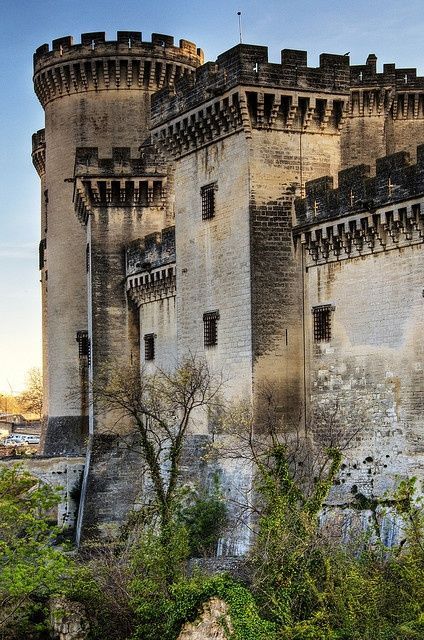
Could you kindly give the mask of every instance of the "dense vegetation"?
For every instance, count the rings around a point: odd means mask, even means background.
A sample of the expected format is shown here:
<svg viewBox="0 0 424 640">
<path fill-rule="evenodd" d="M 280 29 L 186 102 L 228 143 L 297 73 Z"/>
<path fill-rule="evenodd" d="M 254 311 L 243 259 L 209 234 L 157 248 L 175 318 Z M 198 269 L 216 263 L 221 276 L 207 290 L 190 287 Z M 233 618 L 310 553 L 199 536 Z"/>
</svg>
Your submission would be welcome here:
<svg viewBox="0 0 424 640">
<path fill-rule="evenodd" d="M 338 473 L 342 456 L 339 436 L 320 453 L 313 450 L 307 464 L 298 465 L 300 452 L 306 451 L 303 440 L 280 437 L 270 399 L 263 414 L 262 442 L 252 437 L 254 432 L 251 414 L 242 407 L 226 418 L 231 432 L 237 457 L 247 457 L 255 466 L 256 486 L 254 543 L 247 563 L 248 584 L 225 575 L 208 576 L 190 568 L 189 559 L 213 556 L 223 530 L 228 525 L 226 508 L 217 479 L 204 488 L 181 487 L 181 455 L 191 413 L 205 408 L 209 415 L 221 411 L 217 401 L 221 382 L 213 380 L 206 367 L 190 359 L 173 374 L 156 373 L 153 377 L 144 377 L 142 386 L 137 372 L 118 372 L 97 392 L 106 410 L 132 418 L 140 446 L 141 461 L 151 478 L 152 491 L 147 505 L 133 514 L 114 543 L 94 542 L 77 553 L 63 544 L 65 538 L 53 523 L 58 494 L 40 483 L 20 467 L 0 470 L 0 640 L 49 639 L 49 604 L 52 597 L 61 596 L 84 606 L 90 625 L 89 640 L 176 640 L 184 622 L 195 619 L 204 603 L 214 595 L 226 602 L 232 625 L 225 629 L 230 640 L 415 640 L 424 639 L 424 514 L 414 479 L 400 482 L 396 493 L 380 504 L 357 494 L 357 508 L 380 509 L 389 503 L 404 523 L 402 543 L 390 549 L 383 546 L 376 517 L 372 530 L 344 546 L 329 537 L 319 522 L 320 513 Z M 310 474 L 313 463 L 320 471 Z M 237 427 L 241 438 L 234 440 Z"/>
<path fill-rule="evenodd" d="M 215 594 L 228 603 L 233 627 L 233 640 L 410 640 L 424 638 L 424 519 L 421 505 L 414 497 L 414 481 L 400 483 L 396 497 L 397 508 L 405 520 L 405 544 L 389 550 L 378 543 L 368 544 L 364 540 L 354 549 L 329 545 L 320 537 L 317 515 L 338 467 L 339 453 L 332 452 L 331 465 L 326 478 L 311 496 L 305 496 L 291 477 L 283 448 L 274 452 L 275 474 L 261 473 L 261 489 L 265 507 L 260 519 L 257 540 L 250 559 L 252 580 L 248 587 L 225 575 L 207 577 L 199 573 L 189 576 L 187 572 L 187 558 L 201 551 L 193 541 L 208 540 L 208 552 L 216 541 L 223 518 L 223 504 L 216 490 L 208 498 L 203 493 L 161 530 L 151 524 L 133 524 L 132 530 L 113 548 L 92 548 L 89 560 L 75 557 L 54 545 L 58 533 L 47 516 L 58 497 L 54 492 L 38 483 L 21 469 L 3 470 L 0 475 L 0 637 L 8 640 L 48 638 L 48 602 L 52 595 L 64 595 L 85 605 L 90 620 L 92 640 L 175 640 L 184 621 L 194 619 L 202 603 Z"/>
</svg>

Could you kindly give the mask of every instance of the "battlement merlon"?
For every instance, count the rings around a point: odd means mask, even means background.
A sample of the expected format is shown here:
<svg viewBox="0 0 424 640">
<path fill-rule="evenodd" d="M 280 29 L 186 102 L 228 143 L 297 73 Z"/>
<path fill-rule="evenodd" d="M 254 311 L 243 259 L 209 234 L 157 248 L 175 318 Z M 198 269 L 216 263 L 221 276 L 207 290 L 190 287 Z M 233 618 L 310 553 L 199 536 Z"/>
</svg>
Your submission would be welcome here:
<svg viewBox="0 0 424 640">
<path fill-rule="evenodd" d="M 175 227 L 167 227 L 160 232 L 147 235 L 143 238 L 132 243 L 126 248 L 126 290 L 129 299 L 138 307 L 144 304 L 175 297 L 176 293 L 176 274 Z"/>
<path fill-rule="evenodd" d="M 117 147 L 112 149 L 112 158 L 99 158 L 98 147 L 79 147 L 76 151 L 74 182 L 74 206 L 76 214 L 82 224 L 87 224 L 88 217 L 94 208 L 103 207 L 127 208 L 165 207 L 167 184 L 167 173 L 156 158 L 151 148 L 142 147 L 142 157 L 132 158 L 130 148 L 126 147 Z"/>
<path fill-rule="evenodd" d="M 174 264 L 176 259 L 175 238 L 175 227 L 171 226 L 163 229 L 161 232 L 149 234 L 140 239 L 129 244 L 126 250 L 126 275 L 127 277 L 143 273 L 149 273 L 153 270 L 166 265 Z"/>
<path fill-rule="evenodd" d="M 73 39 L 69 36 L 54 40 L 52 50 L 46 43 L 38 48 L 34 55 L 34 89 L 43 107 L 51 101 L 71 94 L 114 89 L 144 91 L 154 92 L 166 86 L 171 86 L 180 78 L 193 73 L 196 67 L 203 63 L 203 53 L 195 44 L 185 40 L 180 40 L 179 47 L 175 46 L 173 37 L 161 34 L 152 34 L 152 42 L 142 42 L 140 32 L 126 32 L 118 32 L 117 41 L 106 41 L 104 32 L 89 33 L 81 35 L 81 44 L 73 44 Z"/>
<path fill-rule="evenodd" d="M 123 178 L 142 177 L 162 178 L 166 177 L 166 167 L 164 161 L 155 151 L 152 146 L 143 145 L 140 149 L 140 155 L 135 158 L 131 156 L 131 149 L 128 147 L 113 147 L 111 150 L 111 157 L 105 158 L 99 158 L 98 147 L 78 147 L 76 150 L 75 161 L 75 178 L 89 178 L 93 177 L 104 178 L 114 178 L 119 179 Z"/>
<path fill-rule="evenodd" d="M 40 178 L 45 174 L 46 145 L 45 142 L 45 129 L 40 129 L 32 135 L 32 161 L 35 168 Z"/>
<path fill-rule="evenodd" d="M 399 152 L 376 160 L 376 175 L 370 178 L 370 167 L 366 165 L 358 165 L 339 172 L 338 177 L 338 188 L 334 189 L 333 180 L 329 175 L 306 183 L 306 197 L 295 202 L 297 224 L 295 228 L 296 233 L 325 221 L 341 218 L 366 211 L 371 213 L 380 208 L 401 202 L 415 199 L 421 197 L 424 193 L 424 145 L 417 147 L 417 164 L 411 164 L 409 154 L 405 152 Z"/>
<path fill-rule="evenodd" d="M 347 95 L 350 87 L 350 77 L 349 56 L 321 53 L 319 68 L 307 67 L 307 52 L 287 49 L 281 50 L 281 64 L 268 62 L 268 48 L 263 46 L 240 44 L 218 56 L 215 63 L 209 62 L 197 68 L 195 73 L 190 77 L 180 79 L 175 85 L 175 92 L 165 88 L 152 96 L 152 118 L 153 126 L 158 126 L 176 116 L 180 113 L 194 108 L 212 97 L 221 95 L 237 86 L 300 90 L 328 94 Z"/>
<path fill-rule="evenodd" d="M 375 54 L 369 54 L 365 65 L 352 65 L 350 68 L 350 80 L 351 88 L 357 89 L 364 88 L 385 88 L 390 87 L 398 91 L 406 91 L 416 89 L 424 89 L 424 77 L 418 76 L 416 68 L 396 68 L 396 65 L 392 63 L 383 65 L 383 73 L 377 73 L 377 58 Z"/>
</svg>

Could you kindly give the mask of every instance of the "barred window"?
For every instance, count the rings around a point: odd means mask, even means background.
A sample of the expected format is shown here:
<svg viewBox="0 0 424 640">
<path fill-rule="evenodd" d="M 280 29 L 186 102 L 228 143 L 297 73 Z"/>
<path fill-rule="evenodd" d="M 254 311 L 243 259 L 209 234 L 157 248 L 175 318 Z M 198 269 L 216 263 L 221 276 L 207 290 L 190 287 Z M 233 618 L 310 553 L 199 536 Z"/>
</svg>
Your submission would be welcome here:
<svg viewBox="0 0 424 640">
<path fill-rule="evenodd" d="M 202 214 L 202 220 L 212 219 L 215 215 L 215 192 L 217 188 L 217 184 L 215 182 L 210 184 L 206 185 L 201 188 Z"/>
<path fill-rule="evenodd" d="M 219 311 L 215 310 L 203 314 L 204 331 L 204 346 L 209 347 L 217 345 L 218 341 L 218 329 L 217 325 L 219 318 Z"/>
<path fill-rule="evenodd" d="M 335 308 L 331 305 L 321 305 L 312 308 L 313 315 L 314 342 L 327 342 L 331 340 L 331 315 Z"/>
<path fill-rule="evenodd" d="M 87 358 L 89 365 L 91 361 L 91 348 L 90 341 L 88 335 L 88 331 L 78 331 L 76 338 L 78 345 L 79 356 L 80 360 L 85 357 Z"/>
<path fill-rule="evenodd" d="M 144 337 L 145 356 L 145 360 L 148 361 L 154 360 L 155 356 L 155 334 L 151 333 L 149 334 L 145 334 Z"/>
</svg>

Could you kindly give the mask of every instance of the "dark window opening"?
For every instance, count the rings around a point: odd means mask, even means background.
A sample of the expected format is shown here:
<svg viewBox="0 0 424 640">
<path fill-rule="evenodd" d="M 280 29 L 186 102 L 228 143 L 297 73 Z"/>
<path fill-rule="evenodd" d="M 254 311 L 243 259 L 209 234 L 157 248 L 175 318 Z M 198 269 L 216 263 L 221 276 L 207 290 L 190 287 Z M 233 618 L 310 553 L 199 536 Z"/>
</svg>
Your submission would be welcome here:
<svg viewBox="0 0 424 640">
<path fill-rule="evenodd" d="M 39 246 L 39 270 L 43 269 L 45 265 L 45 258 L 46 244 L 46 240 L 45 238 L 40 241 Z"/>
<path fill-rule="evenodd" d="M 322 305 L 313 308 L 313 317 L 314 339 L 315 342 L 327 342 L 331 340 L 331 315 L 334 309 L 333 305 Z"/>
<path fill-rule="evenodd" d="M 204 346 L 209 347 L 217 345 L 218 341 L 218 329 L 217 324 L 220 316 L 218 311 L 211 311 L 203 314 L 204 332 Z"/>
<path fill-rule="evenodd" d="M 90 342 L 87 331 L 78 331 L 77 333 L 76 340 L 78 344 L 79 358 L 87 358 L 89 365 L 91 361 L 91 347 Z"/>
<path fill-rule="evenodd" d="M 88 274 L 90 267 L 90 245 L 88 242 L 86 245 L 86 271 Z"/>
<path fill-rule="evenodd" d="M 216 183 L 211 183 L 213 184 L 206 185 L 201 188 L 202 212 L 202 220 L 212 219 L 215 215 L 215 192 L 217 187 Z"/>
<path fill-rule="evenodd" d="M 47 233 L 48 227 L 48 201 L 49 203 L 48 195 L 48 191 L 47 188 L 44 192 L 44 196 L 45 214 L 45 233 Z"/>
<path fill-rule="evenodd" d="M 145 360 L 148 361 L 154 360 L 155 356 L 155 334 L 151 333 L 149 334 L 145 334 L 144 336 L 145 350 Z"/>
</svg>

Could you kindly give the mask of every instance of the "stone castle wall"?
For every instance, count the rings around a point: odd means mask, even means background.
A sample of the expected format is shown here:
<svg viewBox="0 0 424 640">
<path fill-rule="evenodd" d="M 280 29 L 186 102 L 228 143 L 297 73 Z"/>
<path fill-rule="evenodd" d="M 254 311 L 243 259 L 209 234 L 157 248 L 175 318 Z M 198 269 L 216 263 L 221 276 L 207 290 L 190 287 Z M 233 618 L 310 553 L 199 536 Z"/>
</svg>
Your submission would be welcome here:
<svg viewBox="0 0 424 640">
<path fill-rule="evenodd" d="M 202 54 L 193 43 L 182 40 L 176 48 L 172 36 L 153 34 L 151 43 L 142 42 L 141 32 L 119 32 L 116 41 L 108 42 L 102 32 L 82 34 L 80 44 L 74 44 L 71 36 L 54 40 L 51 50 L 47 44 L 39 47 L 34 56 L 34 88 L 45 111 L 45 188 L 49 201 L 49 212 L 46 236 L 45 259 L 49 292 L 46 299 L 47 365 L 46 371 L 48 395 L 46 404 L 47 426 L 43 435 L 44 451 L 51 454 L 82 451 L 87 431 L 82 376 L 76 343 L 77 332 L 87 330 L 86 234 L 74 215 L 73 196 L 74 189 L 73 180 L 76 149 L 81 146 L 100 147 L 100 154 L 106 156 L 114 146 L 127 146 L 136 153 L 148 134 L 150 118 L 150 96 L 157 89 L 172 84 L 177 78 L 191 73 L 202 62 Z"/>
<path fill-rule="evenodd" d="M 82 457 L 61 457 L 49 458 L 45 457 L 24 459 L 21 456 L 17 458 L 2 459 L 0 462 L 0 468 L 5 467 L 12 467 L 17 464 L 43 483 L 47 484 L 59 490 L 60 500 L 57 506 L 56 518 L 59 527 L 74 528 L 77 519 L 82 477 L 84 469 L 85 459 Z"/>
<path fill-rule="evenodd" d="M 177 364 L 177 326 L 176 322 L 175 227 L 167 227 L 160 233 L 151 234 L 134 243 L 127 248 L 127 294 L 129 298 L 138 309 L 139 319 L 140 351 L 140 363 L 142 371 L 150 373 L 157 367 L 163 370 L 172 370 Z M 146 336 L 153 337 L 153 359 L 150 354 L 146 360 Z"/>
<path fill-rule="evenodd" d="M 378 160 L 374 177 L 369 178 L 370 167 L 354 167 L 339 174 L 339 189 L 333 190 L 329 178 L 307 183 L 307 199 L 297 202 L 298 224 L 294 231 L 299 251 L 304 253 L 304 292 L 307 387 L 310 428 L 318 442 L 330 438 L 329 416 L 333 414 L 333 436 L 347 446 L 339 484 L 329 497 L 332 504 L 350 506 L 361 496 L 373 499 L 390 494 L 401 476 L 423 476 L 423 463 L 421 443 L 424 371 L 423 276 L 422 256 L 424 233 L 424 194 L 422 147 L 417 149 L 418 165 L 409 164 L 407 154 L 401 153 Z M 315 335 L 314 316 L 323 306 L 330 310 L 330 332 L 323 341 Z"/>
<path fill-rule="evenodd" d="M 376 57 L 371 53 L 365 65 L 350 66 L 348 56 L 321 54 L 318 68 L 307 67 L 307 52 L 283 49 L 280 64 L 270 63 L 266 46 L 238 45 L 201 67 L 202 52 L 185 40 L 176 48 L 171 37 L 153 33 L 151 43 L 144 43 L 139 32 L 119 32 L 116 42 L 106 42 L 103 33 L 83 34 L 80 46 L 67 37 L 54 41 L 51 52 L 45 44 L 35 54 L 35 89 L 46 111 L 46 144 L 37 138 L 33 158 L 49 196 L 44 272 L 49 287 L 46 320 L 50 428 L 46 448 L 54 453 L 77 446 L 82 438 L 66 436 L 64 390 L 83 377 L 74 335 L 85 328 L 91 345 L 89 374 L 94 381 L 105 362 L 170 367 L 189 352 L 206 359 L 213 372 L 224 374 L 227 397 L 257 401 L 264 384 L 278 392 L 278 405 L 286 425 L 311 430 L 316 409 L 323 416 L 313 435 L 326 441 L 325 416 L 334 401 L 340 404 L 341 415 L 362 425 L 355 434 L 333 503 L 370 491 L 381 492 L 392 483 L 393 473 L 420 470 L 418 435 L 422 397 L 417 390 L 422 350 L 419 289 L 422 237 L 422 149 L 415 157 L 415 145 L 424 141 L 424 80 L 413 70 L 388 65 L 378 74 Z M 143 486 L 137 464 L 108 433 L 109 426 L 94 407 L 90 415 L 90 439 L 84 487 L 85 526 L 103 530 L 121 523 Z M 202 458 L 206 444 L 215 437 L 213 421 L 198 420 L 187 445 L 183 477 L 209 477 Z M 234 499 L 251 486 L 251 469 L 222 460 L 217 466 L 226 495 Z M 247 550 L 249 534 L 234 526 L 221 540 L 220 553 L 237 554 Z M 315 342 L 313 309 L 325 306 L 331 319 L 332 339 Z M 205 317 L 215 313 L 217 345 L 204 345 Z M 155 361 L 144 362 L 144 335 L 154 334 Z M 204 189 L 213 192 L 214 215 L 203 216 Z M 69 412 L 69 433 L 86 407 L 75 404 Z M 72 195 L 83 232 L 70 213 Z M 86 264 L 88 268 L 88 308 L 85 301 Z M 419 162 L 410 166 L 406 151 Z M 294 200 L 307 194 L 297 205 L 294 217 Z M 71 164 L 77 151 L 75 176 Z M 167 228 L 175 223 L 175 237 Z M 75 303 L 68 313 L 68 297 Z"/>
<path fill-rule="evenodd" d="M 86 227 L 86 246 L 88 289 L 89 380 L 95 384 L 89 411 L 89 436 L 90 474 L 86 475 L 83 495 L 84 499 L 85 527 L 103 531 L 122 521 L 141 490 L 139 479 L 134 479 L 134 468 L 140 469 L 139 456 L 132 453 L 120 438 L 127 426 L 122 420 L 117 428 L 115 414 L 102 411 L 96 396 L 96 387 L 102 379 L 105 383 L 117 368 L 137 366 L 140 355 L 138 312 L 127 300 L 125 277 L 127 244 L 137 240 L 140 235 L 158 232 L 166 226 L 173 212 L 168 203 L 166 184 L 167 180 L 166 171 L 160 169 L 160 161 L 153 163 L 147 151 L 144 158 L 132 157 L 130 148 L 112 148 L 112 157 L 100 158 L 98 148 L 81 148 L 77 150 L 75 170 L 76 182 L 76 195 L 75 202 L 77 215 Z M 115 492 L 121 507 L 117 510 L 115 501 L 111 499 L 111 491 Z"/>
<path fill-rule="evenodd" d="M 303 353 L 301 325 L 298 319 L 302 316 L 301 279 L 301 264 L 294 255 L 292 237 L 292 204 L 295 193 L 300 193 L 301 179 L 307 176 L 322 175 L 326 167 L 331 172 L 336 172 L 339 166 L 340 150 L 340 139 L 336 132 L 319 136 L 307 133 L 260 131 L 254 130 L 252 134 L 250 171 L 251 175 L 250 211 L 251 223 L 252 315 L 254 380 L 259 390 L 263 385 L 271 387 L 278 396 L 278 401 L 285 423 L 297 428 L 304 413 L 303 368 Z"/>
<path fill-rule="evenodd" d="M 176 192 L 175 211 L 177 268 L 177 302 L 178 354 L 191 352 L 205 357 L 212 370 L 218 373 L 222 370 L 228 382 L 228 394 L 243 397 L 250 395 L 251 347 L 249 231 L 249 184 L 248 149 L 243 134 L 236 134 L 224 140 L 186 156 L 176 164 L 175 180 L 179 187 Z M 217 324 L 218 338 L 216 346 L 204 348 L 203 313 L 219 311 Z M 212 219 L 202 220 L 201 187 L 210 184 L 215 184 L 215 213 Z"/>
</svg>

